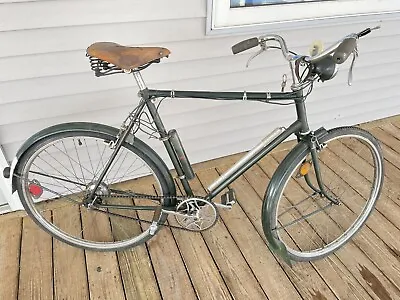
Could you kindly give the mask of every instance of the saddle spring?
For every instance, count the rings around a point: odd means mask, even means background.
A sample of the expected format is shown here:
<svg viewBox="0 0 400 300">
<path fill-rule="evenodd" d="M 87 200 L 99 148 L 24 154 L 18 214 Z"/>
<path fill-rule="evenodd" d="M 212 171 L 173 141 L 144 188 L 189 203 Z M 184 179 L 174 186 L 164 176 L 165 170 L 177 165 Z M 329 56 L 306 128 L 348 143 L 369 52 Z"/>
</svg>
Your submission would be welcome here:
<svg viewBox="0 0 400 300">
<path fill-rule="evenodd" d="M 124 73 L 124 70 L 123 70 L 116 66 L 112 64 L 98 58 L 87 55 L 89 57 L 89 61 L 91 66 L 91 70 L 94 71 L 96 77 L 98 77 L 115 74 L 120 73 Z"/>
<path fill-rule="evenodd" d="M 152 64 L 153 63 L 159 63 L 161 59 L 156 59 L 145 64 L 141 66 L 131 70 L 126 70 L 112 64 L 108 62 L 92 56 L 91 56 L 87 54 L 86 55 L 89 59 L 90 64 L 91 66 L 91 70 L 94 71 L 96 77 L 98 77 L 115 74 L 122 73 L 131 73 L 134 71 L 140 71 L 146 68 Z"/>
</svg>

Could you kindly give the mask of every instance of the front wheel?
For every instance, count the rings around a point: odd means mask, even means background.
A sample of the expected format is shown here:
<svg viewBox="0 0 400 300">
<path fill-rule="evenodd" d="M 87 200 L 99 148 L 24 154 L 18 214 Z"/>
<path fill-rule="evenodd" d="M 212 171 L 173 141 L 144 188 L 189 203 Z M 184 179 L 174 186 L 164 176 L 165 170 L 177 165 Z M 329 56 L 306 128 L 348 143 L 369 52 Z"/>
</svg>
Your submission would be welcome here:
<svg viewBox="0 0 400 300">
<path fill-rule="evenodd" d="M 154 221 L 161 225 L 166 219 L 166 215 L 160 211 L 167 201 L 172 200 L 174 191 L 169 190 L 169 184 L 172 180 L 165 165 L 147 145 L 136 138 L 132 144 L 124 142 L 106 175 L 95 192 L 95 198 L 88 197 L 94 189 L 98 178 L 113 151 L 112 143 L 117 138 L 110 133 L 75 129 L 63 132 L 57 132 L 46 137 L 33 144 L 22 156 L 18 164 L 16 186 L 22 203 L 29 216 L 43 229 L 58 239 L 71 245 L 82 248 L 101 251 L 120 250 L 143 243 L 155 234 L 154 228 L 150 228 L 150 224 Z M 159 199 L 162 194 L 166 199 Z"/>
<path fill-rule="evenodd" d="M 383 158 L 381 149 L 376 139 L 367 131 L 354 127 L 343 127 L 330 130 L 326 136 L 319 140 L 322 146 L 318 153 L 318 159 L 325 193 L 321 192 L 317 182 L 314 168 L 309 148 L 304 150 L 290 162 L 277 189 L 275 199 L 265 199 L 263 209 L 263 222 L 270 222 L 265 228 L 271 228 L 274 238 L 280 240 L 286 247 L 290 259 L 296 261 L 308 261 L 322 258 L 337 250 L 352 238 L 363 225 L 373 210 L 381 191 L 383 180 Z M 269 216 L 265 215 L 267 201 L 272 201 L 276 203 Z"/>
</svg>

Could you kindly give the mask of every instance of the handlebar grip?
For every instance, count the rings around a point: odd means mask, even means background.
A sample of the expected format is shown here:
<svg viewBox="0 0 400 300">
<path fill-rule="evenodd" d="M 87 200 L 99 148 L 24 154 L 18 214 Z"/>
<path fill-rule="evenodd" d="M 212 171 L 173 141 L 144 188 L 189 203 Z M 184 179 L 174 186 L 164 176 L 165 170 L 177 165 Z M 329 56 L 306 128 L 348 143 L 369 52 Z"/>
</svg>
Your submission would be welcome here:
<svg viewBox="0 0 400 300">
<path fill-rule="evenodd" d="M 367 35 L 368 34 L 372 31 L 371 28 L 366 28 L 366 29 L 362 31 L 357 34 L 359 38 L 360 38 Z"/>
<path fill-rule="evenodd" d="M 250 49 L 259 45 L 259 41 L 258 38 L 254 37 L 240 42 L 232 46 L 232 50 L 233 54 L 236 54 L 244 51 Z"/>
</svg>

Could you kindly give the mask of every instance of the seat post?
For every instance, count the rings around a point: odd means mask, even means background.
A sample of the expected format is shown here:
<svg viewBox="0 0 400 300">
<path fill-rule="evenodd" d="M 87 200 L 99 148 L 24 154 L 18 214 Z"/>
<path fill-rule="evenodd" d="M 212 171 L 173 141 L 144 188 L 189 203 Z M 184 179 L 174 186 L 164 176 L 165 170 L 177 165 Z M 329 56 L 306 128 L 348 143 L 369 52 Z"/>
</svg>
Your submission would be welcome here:
<svg viewBox="0 0 400 300">
<path fill-rule="evenodd" d="M 141 75 L 140 71 L 133 71 L 133 74 L 140 90 L 141 91 L 145 90 L 147 87 Z"/>
</svg>

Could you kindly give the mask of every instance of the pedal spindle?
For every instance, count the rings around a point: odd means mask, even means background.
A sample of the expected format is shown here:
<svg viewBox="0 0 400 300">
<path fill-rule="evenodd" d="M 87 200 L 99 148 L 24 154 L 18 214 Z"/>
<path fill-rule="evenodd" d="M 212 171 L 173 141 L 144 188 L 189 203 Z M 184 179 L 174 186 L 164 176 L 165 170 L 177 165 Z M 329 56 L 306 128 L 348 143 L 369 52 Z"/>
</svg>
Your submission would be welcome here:
<svg viewBox="0 0 400 300">
<path fill-rule="evenodd" d="M 179 225 L 181 225 L 185 229 L 192 231 L 203 231 L 208 229 L 212 227 L 216 222 L 218 218 L 218 212 L 215 204 L 204 199 L 198 198 L 190 198 L 183 201 L 178 205 L 176 209 L 177 213 L 175 217 Z"/>
</svg>

